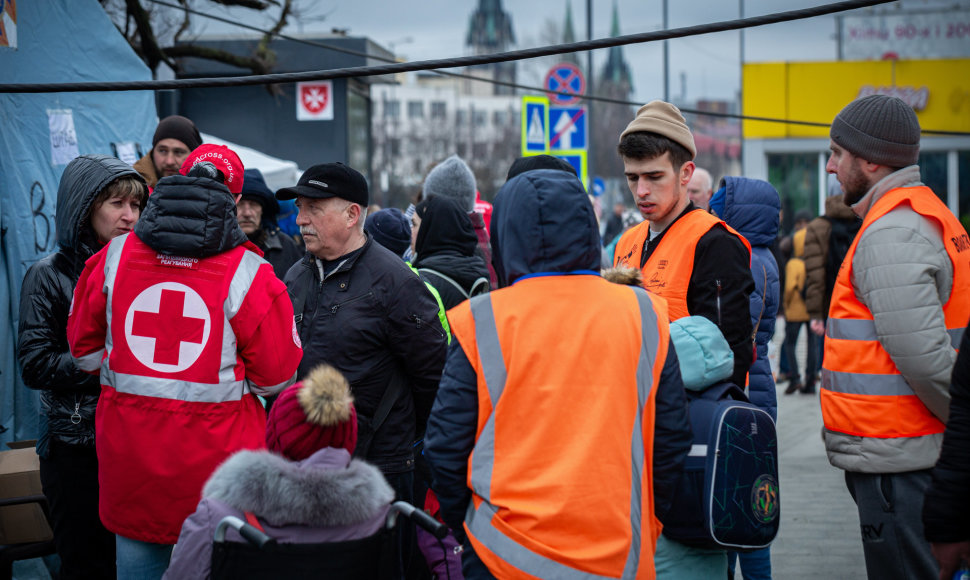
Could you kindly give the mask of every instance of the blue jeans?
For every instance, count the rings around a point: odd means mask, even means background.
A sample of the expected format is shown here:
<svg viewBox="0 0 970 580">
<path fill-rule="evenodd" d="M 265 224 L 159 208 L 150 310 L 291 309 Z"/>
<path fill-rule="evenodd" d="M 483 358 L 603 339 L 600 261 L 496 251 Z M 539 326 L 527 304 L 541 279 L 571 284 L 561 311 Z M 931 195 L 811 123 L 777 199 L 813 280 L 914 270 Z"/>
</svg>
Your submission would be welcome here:
<svg viewBox="0 0 970 580">
<path fill-rule="evenodd" d="M 116 535 L 116 550 L 117 574 L 118 580 L 160 580 L 168 567 L 174 545 L 154 544 Z"/>
<path fill-rule="evenodd" d="M 740 553 L 729 552 L 728 557 L 728 577 L 733 579 L 735 566 L 735 557 L 739 558 L 743 580 L 771 580 L 770 546 L 752 552 Z"/>
</svg>

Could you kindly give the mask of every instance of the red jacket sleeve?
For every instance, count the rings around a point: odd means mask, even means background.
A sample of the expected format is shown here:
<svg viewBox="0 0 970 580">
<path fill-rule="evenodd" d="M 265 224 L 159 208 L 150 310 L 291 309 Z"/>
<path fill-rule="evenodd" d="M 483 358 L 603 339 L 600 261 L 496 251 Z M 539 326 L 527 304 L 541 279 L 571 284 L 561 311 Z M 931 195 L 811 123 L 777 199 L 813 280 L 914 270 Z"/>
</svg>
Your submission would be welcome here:
<svg viewBox="0 0 970 580">
<path fill-rule="evenodd" d="M 67 325 L 67 337 L 71 353 L 80 369 L 92 374 L 99 374 L 101 361 L 105 353 L 105 340 L 107 329 L 105 282 L 105 261 L 108 245 L 88 260 L 75 288 Z"/>
</svg>

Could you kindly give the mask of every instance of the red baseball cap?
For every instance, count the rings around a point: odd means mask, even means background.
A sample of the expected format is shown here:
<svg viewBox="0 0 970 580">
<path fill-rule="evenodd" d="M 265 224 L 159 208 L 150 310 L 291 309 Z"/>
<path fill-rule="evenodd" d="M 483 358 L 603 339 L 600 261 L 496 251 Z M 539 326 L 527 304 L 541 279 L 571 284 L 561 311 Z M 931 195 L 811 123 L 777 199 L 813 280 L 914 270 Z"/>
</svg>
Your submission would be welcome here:
<svg viewBox="0 0 970 580">
<path fill-rule="evenodd" d="M 244 166 L 237 154 L 224 145 L 210 144 L 202 144 L 191 152 L 179 170 L 182 175 L 187 175 L 194 165 L 200 162 L 210 162 L 224 175 L 224 183 L 233 195 L 242 193 L 244 178 Z"/>
</svg>

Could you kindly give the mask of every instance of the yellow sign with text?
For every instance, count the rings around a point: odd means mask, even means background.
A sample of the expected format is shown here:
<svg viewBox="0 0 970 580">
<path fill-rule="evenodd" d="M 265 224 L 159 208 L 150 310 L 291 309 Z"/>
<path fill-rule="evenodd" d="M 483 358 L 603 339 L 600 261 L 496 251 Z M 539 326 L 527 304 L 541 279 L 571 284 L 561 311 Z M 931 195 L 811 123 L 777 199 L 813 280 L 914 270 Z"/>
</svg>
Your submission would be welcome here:
<svg viewBox="0 0 970 580">
<path fill-rule="evenodd" d="M 746 116 L 784 119 L 804 122 L 804 124 L 743 120 L 743 138 L 827 138 L 832 119 L 846 104 L 859 97 L 878 93 L 898 96 L 912 106 L 916 112 L 923 130 L 970 132 L 970 59 L 943 59 L 939 60 L 777 63 L 753 63 L 744 65 L 742 114 Z"/>
</svg>

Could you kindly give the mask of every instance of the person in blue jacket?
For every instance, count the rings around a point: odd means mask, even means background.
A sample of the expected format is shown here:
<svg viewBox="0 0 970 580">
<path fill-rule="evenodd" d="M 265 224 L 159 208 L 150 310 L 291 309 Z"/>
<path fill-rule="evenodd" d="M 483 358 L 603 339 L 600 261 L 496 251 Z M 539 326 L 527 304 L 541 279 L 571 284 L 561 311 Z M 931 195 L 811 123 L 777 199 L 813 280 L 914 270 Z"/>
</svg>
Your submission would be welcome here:
<svg viewBox="0 0 970 580">
<path fill-rule="evenodd" d="M 720 187 L 710 200 L 710 210 L 747 239 L 751 246 L 751 270 L 756 290 L 750 295 L 750 312 L 755 335 L 756 356 L 749 370 L 747 393 L 750 401 L 768 412 L 777 421 L 777 406 L 776 389 L 768 357 L 768 346 L 773 336 L 780 299 L 779 270 L 771 248 L 778 234 L 781 207 L 779 194 L 771 184 L 762 180 L 730 176 L 722 179 Z M 770 551 L 768 547 L 752 552 L 740 554 L 742 574 L 745 580 L 771 579 Z M 729 556 L 729 567 L 733 578 L 734 554 Z"/>
</svg>

